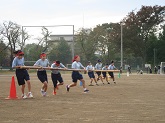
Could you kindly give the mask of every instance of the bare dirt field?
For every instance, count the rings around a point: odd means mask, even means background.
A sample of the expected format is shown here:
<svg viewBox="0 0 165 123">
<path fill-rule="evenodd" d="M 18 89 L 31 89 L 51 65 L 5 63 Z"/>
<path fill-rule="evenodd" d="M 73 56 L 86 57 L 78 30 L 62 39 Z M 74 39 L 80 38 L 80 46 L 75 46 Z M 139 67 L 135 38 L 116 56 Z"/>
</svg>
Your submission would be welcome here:
<svg viewBox="0 0 165 123">
<path fill-rule="evenodd" d="M 99 86 L 89 86 L 89 79 L 86 73 L 83 75 L 86 81 L 87 88 L 91 91 L 88 93 L 83 93 L 83 90 L 81 86 L 79 86 L 79 81 L 77 87 L 70 88 L 70 93 L 66 92 L 65 85 L 71 82 L 71 74 L 62 74 L 65 84 L 59 88 L 56 96 L 52 95 L 53 86 L 50 78 L 50 74 L 48 74 L 49 78 L 48 96 L 43 98 L 40 94 L 40 89 L 42 84 L 39 81 L 35 73 L 30 73 L 31 79 L 32 88 L 32 92 L 34 96 L 34 99 L 26 99 L 6 100 L 5 98 L 9 96 L 9 94 L 11 79 L 15 72 L 7 74 L 0 74 L 0 123 L 165 123 L 165 75 L 139 75 L 133 74 L 128 77 L 124 73 L 119 79 L 117 75 L 115 75 L 117 84 L 112 83 L 112 79 L 110 85 L 106 84 L 104 85 L 99 81 Z M 17 90 L 17 96 L 21 97 L 20 88 L 15 77 L 16 88 Z M 27 93 L 27 87 L 26 90 Z"/>
</svg>

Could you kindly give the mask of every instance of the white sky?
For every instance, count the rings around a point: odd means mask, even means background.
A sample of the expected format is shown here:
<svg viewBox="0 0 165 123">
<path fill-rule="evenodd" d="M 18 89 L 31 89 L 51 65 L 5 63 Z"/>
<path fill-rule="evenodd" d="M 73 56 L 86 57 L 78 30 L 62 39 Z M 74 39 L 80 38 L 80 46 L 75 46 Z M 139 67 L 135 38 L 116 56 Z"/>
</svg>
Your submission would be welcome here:
<svg viewBox="0 0 165 123">
<path fill-rule="evenodd" d="M 0 24 L 4 21 L 12 21 L 24 26 L 49 25 L 74 25 L 76 30 L 83 27 L 86 28 L 92 28 L 99 24 L 106 23 L 114 22 L 118 22 L 122 20 L 127 14 L 133 10 L 134 10 L 138 11 L 141 7 L 143 5 L 161 5 L 161 6 L 165 5 L 165 0 L 0 0 Z M 65 29 L 63 29 L 63 34 L 65 33 Z M 70 30 L 72 34 L 72 29 L 70 29 Z"/>
</svg>

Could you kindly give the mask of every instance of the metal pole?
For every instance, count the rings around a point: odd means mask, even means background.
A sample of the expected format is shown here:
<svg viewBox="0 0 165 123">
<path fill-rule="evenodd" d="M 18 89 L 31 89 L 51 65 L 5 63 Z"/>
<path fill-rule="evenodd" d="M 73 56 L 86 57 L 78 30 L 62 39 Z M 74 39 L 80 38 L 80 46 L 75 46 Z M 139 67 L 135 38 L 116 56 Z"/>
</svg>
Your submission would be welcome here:
<svg viewBox="0 0 165 123">
<path fill-rule="evenodd" d="M 122 22 L 121 24 L 121 66 L 123 70 L 123 31 Z"/>
<path fill-rule="evenodd" d="M 23 52 L 23 49 L 24 51 L 23 46 L 24 34 L 23 29 L 23 25 L 22 28 L 22 44 L 21 49 Z"/>
<path fill-rule="evenodd" d="M 155 47 L 154 49 L 154 67 L 155 65 Z"/>
<path fill-rule="evenodd" d="M 73 35 L 72 48 L 72 58 L 74 58 L 74 24 L 73 26 Z"/>
</svg>

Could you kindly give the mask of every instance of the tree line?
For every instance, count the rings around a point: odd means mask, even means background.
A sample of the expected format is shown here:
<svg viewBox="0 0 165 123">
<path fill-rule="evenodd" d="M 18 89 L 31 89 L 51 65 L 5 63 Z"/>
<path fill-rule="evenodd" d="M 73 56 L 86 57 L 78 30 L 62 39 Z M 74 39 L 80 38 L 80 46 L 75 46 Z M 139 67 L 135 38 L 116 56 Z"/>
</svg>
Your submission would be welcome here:
<svg viewBox="0 0 165 123">
<path fill-rule="evenodd" d="M 123 45 L 124 65 L 128 64 L 136 67 L 138 64 L 142 69 L 146 63 L 154 65 L 159 65 L 161 61 L 165 61 L 165 6 L 156 6 L 142 6 L 140 10 L 136 11 L 132 11 L 124 18 L 120 22 L 116 23 L 107 23 L 96 25 L 95 28 L 86 29 L 82 28 L 76 31 L 74 39 L 75 41 L 74 48 L 75 54 L 81 55 L 82 64 L 83 62 L 85 66 L 88 60 L 95 64 L 99 58 L 105 63 L 110 63 L 111 60 L 114 60 L 118 67 L 120 67 L 121 39 L 121 25 L 123 30 Z M 38 38 L 38 43 L 29 44 L 26 41 L 31 37 L 25 29 L 23 31 L 20 25 L 11 21 L 6 21 L 0 24 L 0 66 L 10 66 L 13 59 L 13 51 L 17 49 L 22 49 L 25 53 L 25 59 L 28 61 L 36 61 L 39 57 L 40 52 L 46 52 L 50 61 L 59 60 L 63 62 L 64 64 L 71 63 L 72 56 L 71 55 L 71 46 L 64 40 L 59 41 L 59 42 L 54 44 L 49 42 L 49 36 L 51 32 L 45 27 L 42 27 L 42 37 Z"/>
</svg>

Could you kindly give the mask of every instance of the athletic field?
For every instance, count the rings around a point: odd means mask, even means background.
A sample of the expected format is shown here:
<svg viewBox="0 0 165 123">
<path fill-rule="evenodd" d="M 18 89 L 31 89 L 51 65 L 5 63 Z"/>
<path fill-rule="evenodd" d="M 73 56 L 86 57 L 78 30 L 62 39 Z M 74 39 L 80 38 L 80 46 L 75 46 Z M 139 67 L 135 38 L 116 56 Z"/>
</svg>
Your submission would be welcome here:
<svg viewBox="0 0 165 123">
<path fill-rule="evenodd" d="M 29 99 L 5 100 L 5 98 L 9 96 L 9 92 L 10 88 L 11 78 L 14 73 L 9 73 L 8 75 L 0 74 L 0 123 L 165 123 L 165 75 L 146 75 L 148 74 L 141 75 L 133 74 L 128 77 L 124 73 L 119 79 L 117 74 L 115 75 L 117 84 L 116 85 L 112 83 L 112 79 L 110 85 L 107 84 L 103 85 L 100 81 L 98 82 L 100 86 L 89 86 L 89 79 L 86 73 L 83 75 L 86 81 L 87 88 L 91 91 L 88 93 L 83 93 L 83 90 L 81 86 L 79 86 L 79 81 L 77 87 L 71 88 L 69 94 L 65 89 L 65 85 L 71 82 L 71 74 L 62 74 L 65 84 L 64 86 L 61 86 L 58 91 L 56 96 L 52 95 L 53 86 L 50 78 L 50 74 L 48 74 L 49 78 L 48 95 L 47 97 L 42 97 L 40 94 L 40 89 L 42 84 L 39 81 L 35 73 L 30 73 L 31 79 L 32 88 L 32 92 L 34 96 L 34 99 Z M 21 96 L 20 89 L 15 78 L 17 92 L 17 96 Z M 27 93 L 27 87 L 26 90 Z"/>
</svg>

